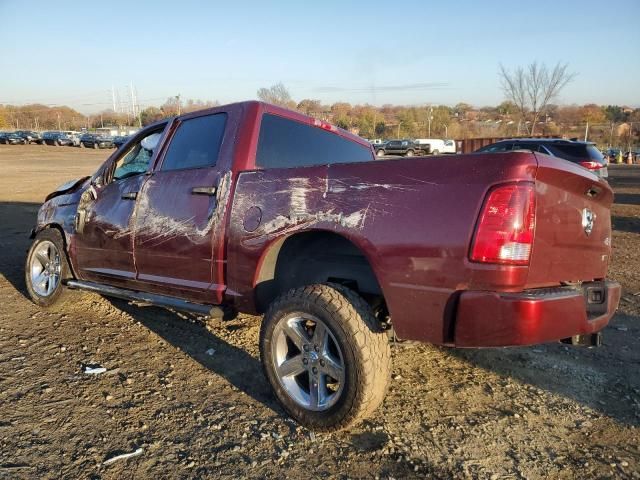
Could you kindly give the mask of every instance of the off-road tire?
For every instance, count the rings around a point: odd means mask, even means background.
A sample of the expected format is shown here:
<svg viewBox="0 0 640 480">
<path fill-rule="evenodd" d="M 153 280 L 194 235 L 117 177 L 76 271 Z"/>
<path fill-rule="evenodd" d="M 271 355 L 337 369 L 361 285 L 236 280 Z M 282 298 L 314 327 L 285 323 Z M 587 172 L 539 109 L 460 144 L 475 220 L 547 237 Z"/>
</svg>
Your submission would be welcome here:
<svg viewBox="0 0 640 480">
<path fill-rule="evenodd" d="M 369 416 L 380 406 L 387 392 L 391 369 L 391 353 L 387 336 L 374 316 L 372 309 L 357 293 L 343 286 L 334 284 L 315 284 L 293 289 L 277 298 L 269 307 L 262 324 L 260 334 L 260 354 L 265 374 L 273 389 L 276 397 L 288 414 L 303 426 L 316 431 L 334 431 L 348 428 Z M 271 352 L 274 329 L 280 318 L 298 312 L 310 314 L 322 320 L 334 336 L 342 351 L 345 371 L 345 382 L 339 398 L 333 406 L 323 411 L 314 411 L 303 407 L 293 400 L 278 380 Z"/>
<path fill-rule="evenodd" d="M 67 288 L 63 285 L 64 280 L 72 278 L 72 274 L 69 265 L 62 235 L 59 230 L 52 228 L 47 228 L 37 234 L 27 254 L 25 265 L 25 281 L 27 290 L 33 302 L 44 308 L 63 305 L 70 298 L 70 293 Z M 32 284 L 30 267 L 32 258 L 39 243 L 44 241 L 49 241 L 53 243 L 60 254 L 60 280 L 56 288 L 53 293 L 47 296 L 40 296 L 34 289 Z"/>
</svg>

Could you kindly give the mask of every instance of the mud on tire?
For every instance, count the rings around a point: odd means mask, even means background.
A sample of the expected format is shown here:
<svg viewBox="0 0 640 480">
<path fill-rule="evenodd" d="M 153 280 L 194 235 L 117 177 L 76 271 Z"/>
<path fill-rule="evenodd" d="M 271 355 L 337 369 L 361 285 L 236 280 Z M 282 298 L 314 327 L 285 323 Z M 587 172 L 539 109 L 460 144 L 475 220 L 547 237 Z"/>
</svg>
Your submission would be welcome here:
<svg viewBox="0 0 640 480">
<path fill-rule="evenodd" d="M 315 431 L 333 431 L 350 427 L 373 413 L 382 402 L 388 389 L 391 367 L 391 354 L 387 336 L 377 321 L 369 305 L 353 291 L 343 286 L 331 284 L 317 284 L 293 289 L 279 297 L 269 307 L 261 327 L 260 338 L 260 351 L 263 368 L 277 398 L 287 412 L 302 425 Z M 329 346 L 327 356 L 323 357 L 324 346 L 314 360 L 320 371 L 312 374 L 314 341 L 319 323 L 329 332 L 324 337 Z M 322 376 L 325 380 L 328 399 L 324 406 L 317 399 L 323 395 L 317 393 L 315 404 L 311 392 L 313 379 Z M 283 327 L 289 330 L 292 325 L 300 325 L 300 340 L 302 347 L 294 345 L 289 337 L 282 338 Z M 297 358 L 306 363 L 292 369 L 285 368 L 288 361 L 298 362 Z M 291 376 L 284 376 L 283 372 L 300 372 L 293 382 Z M 342 371 L 334 365 L 342 362 Z M 305 383 L 308 387 L 309 393 L 305 391 Z M 336 381 L 335 377 L 341 377 L 341 381 Z M 326 370 L 331 364 L 333 369 Z"/>
</svg>

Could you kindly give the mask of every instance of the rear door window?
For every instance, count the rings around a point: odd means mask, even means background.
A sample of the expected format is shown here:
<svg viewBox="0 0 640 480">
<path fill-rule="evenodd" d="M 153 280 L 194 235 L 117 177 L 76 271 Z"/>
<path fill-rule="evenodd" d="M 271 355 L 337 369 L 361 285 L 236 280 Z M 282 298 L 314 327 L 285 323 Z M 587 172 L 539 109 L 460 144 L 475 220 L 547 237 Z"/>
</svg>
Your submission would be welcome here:
<svg viewBox="0 0 640 480">
<path fill-rule="evenodd" d="M 227 115 L 223 112 L 184 120 L 179 125 L 168 147 L 161 167 L 161 171 L 172 170 L 202 168 L 215 166 L 217 160 L 225 129 Z"/>
<path fill-rule="evenodd" d="M 264 114 L 262 118 L 256 157 L 256 164 L 261 167 L 274 168 L 283 168 L 345 163 L 367 162 L 374 159 L 371 149 L 331 132 L 276 115 Z"/>
</svg>

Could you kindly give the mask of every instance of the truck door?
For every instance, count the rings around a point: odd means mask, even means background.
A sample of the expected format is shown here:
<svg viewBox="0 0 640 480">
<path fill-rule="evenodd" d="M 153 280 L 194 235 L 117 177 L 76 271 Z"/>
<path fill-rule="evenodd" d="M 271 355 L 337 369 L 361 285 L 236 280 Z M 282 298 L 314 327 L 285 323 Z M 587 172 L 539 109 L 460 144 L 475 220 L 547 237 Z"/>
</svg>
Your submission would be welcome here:
<svg viewBox="0 0 640 480">
<path fill-rule="evenodd" d="M 195 114 L 177 120 L 167 146 L 142 191 L 137 208 L 135 224 L 134 255 L 138 274 L 137 279 L 145 284 L 145 290 L 207 303 L 220 303 L 223 291 L 223 262 L 224 220 L 230 181 L 229 169 L 234 135 L 226 128 L 231 122 L 232 112 L 216 111 L 215 113 Z"/>
<path fill-rule="evenodd" d="M 105 166 L 97 179 L 83 194 L 76 213 L 76 233 L 73 244 L 79 276 L 83 279 L 129 287 L 133 285 L 136 274 L 133 256 L 133 236 L 132 229 L 137 196 L 146 178 L 146 173 L 155 154 L 153 147 L 158 143 L 167 123 L 143 131 L 129 147 L 121 152 Z M 153 140 L 153 145 L 148 144 L 149 140 Z"/>
</svg>

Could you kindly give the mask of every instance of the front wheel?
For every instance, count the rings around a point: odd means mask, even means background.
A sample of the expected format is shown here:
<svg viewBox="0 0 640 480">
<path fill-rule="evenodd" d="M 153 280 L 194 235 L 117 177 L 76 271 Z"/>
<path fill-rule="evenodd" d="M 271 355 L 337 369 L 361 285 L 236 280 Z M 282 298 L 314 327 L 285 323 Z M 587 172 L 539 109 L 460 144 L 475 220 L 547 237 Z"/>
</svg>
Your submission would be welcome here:
<svg viewBox="0 0 640 480">
<path fill-rule="evenodd" d="M 64 300 L 67 292 L 61 281 L 71 277 L 71 272 L 67 260 L 61 233 L 57 229 L 49 228 L 38 233 L 27 255 L 25 270 L 25 279 L 28 293 L 34 302 L 42 307 L 49 307 Z"/>
<path fill-rule="evenodd" d="M 391 356 L 387 336 L 377 321 L 369 305 L 357 293 L 338 285 L 317 284 L 291 290 L 277 299 L 267 311 L 260 331 L 260 352 L 264 370 L 277 398 L 287 412 L 298 422 L 308 428 L 319 431 L 331 431 L 346 428 L 371 415 L 382 402 L 387 391 L 391 368 Z"/>
<path fill-rule="evenodd" d="M 409 150 L 406 152 L 406 156 L 409 157 L 410 157 L 414 156 L 414 152 L 413 150 Z"/>
<path fill-rule="evenodd" d="M 385 155 L 385 151 L 381 149 L 376 151 L 376 155 L 379 157 L 381 157 Z"/>
<path fill-rule="evenodd" d="M 433 150 L 432 153 L 432 155 L 438 155 L 440 154 L 439 150 L 435 149 L 437 150 Z"/>
</svg>

